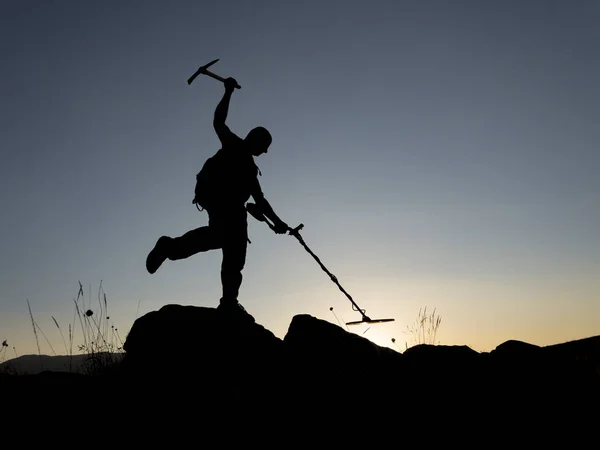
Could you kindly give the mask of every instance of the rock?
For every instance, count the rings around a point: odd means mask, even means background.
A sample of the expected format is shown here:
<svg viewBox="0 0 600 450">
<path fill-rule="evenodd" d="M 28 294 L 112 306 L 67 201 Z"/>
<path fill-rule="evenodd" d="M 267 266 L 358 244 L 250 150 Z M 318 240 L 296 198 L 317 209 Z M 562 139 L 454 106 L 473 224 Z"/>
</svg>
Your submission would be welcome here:
<svg viewBox="0 0 600 450">
<path fill-rule="evenodd" d="M 305 382 L 318 383 L 329 386 L 356 385 L 383 379 L 397 374 L 401 363 L 402 355 L 394 350 L 377 345 L 365 338 L 349 332 L 334 324 L 308 315 L 302 314 L 293 317 L 287 333 L 284 338 L 284 346 L 287 357 L 288 368 L 297 376 L 301 377 Z"/>
<path fill-rule="evenodd" d="M 196 383 L 203 382 L 234 383 L 238 379 L 251 380 L 271 377 L 280 360 L 282 340 L 259 324 L 240 322 L 219 314 L 216 309 L 192 306 L 185 306 L 170 304 L 136 319 L 124 343 L 125 354 L 122 366 L 125 375 L 131 377 L 141 377 L 174 381 L 182 383 L 192 380 Z"/>
</svg>

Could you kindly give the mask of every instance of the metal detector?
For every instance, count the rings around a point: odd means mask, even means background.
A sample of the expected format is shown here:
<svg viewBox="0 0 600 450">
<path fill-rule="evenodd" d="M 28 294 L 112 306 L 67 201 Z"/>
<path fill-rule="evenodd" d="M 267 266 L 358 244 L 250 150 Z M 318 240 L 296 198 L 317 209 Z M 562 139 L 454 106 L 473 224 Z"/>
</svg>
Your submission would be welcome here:
<svg viewBox="0 0 600 450">
<path fill-rule="evenodd" d="M 359 312 L 362 316 L 362 320 L 347 322 L 346 325 L 354 325 L 366 323 L 377 323 L 390 322 L 396 320 L 392 318 L 386 319 L 372 319 L 365 314 L 366 310 L 360 308 L 352 298 L 339 283 L 336 276 L 331 273 L 321 262 L 319 258 L 314 254 L 306 244 L 299 232 L 304 226 L 303 224 L 299 224 L 297 227 L 288 229 L 288 233 L 296 238 L 305 249 L 317 262 L 323 271 L 327 273 L 331 279 L 346 296 L 352 304 L 353 310 Z M 263 213 L 257 205 L 253 203 L 247 203 L 246 208 L 249 214 L 259 221 L 264 222 L 274 231 L 274 226 L 268 218 Z"/>
</svg>

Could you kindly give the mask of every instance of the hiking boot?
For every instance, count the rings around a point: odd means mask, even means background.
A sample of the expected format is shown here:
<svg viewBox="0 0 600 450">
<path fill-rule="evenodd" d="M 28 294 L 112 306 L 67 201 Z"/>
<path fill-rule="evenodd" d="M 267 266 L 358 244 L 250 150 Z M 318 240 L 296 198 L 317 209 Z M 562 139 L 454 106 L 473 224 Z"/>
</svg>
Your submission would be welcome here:
<svg viewBox="0 0 600 450">
<path fill-rule="evenodd" d="M 169 244 L 172 238 L 165 236 L 161 236 L 157 241 L 154 248 L 148 255 L 146 261 L 146 268 L 150 274 L 154 274 L 166 259 L 167 259 L 168 255 Z"/>
<path fill-rule="evenodd" d="M 245 323 L 254 323 L 255 320 L 236 299 L 221 298 L 219 306 L 216 308 L 217 312 L 230 319 L 238 320 Z"/>
</svg>

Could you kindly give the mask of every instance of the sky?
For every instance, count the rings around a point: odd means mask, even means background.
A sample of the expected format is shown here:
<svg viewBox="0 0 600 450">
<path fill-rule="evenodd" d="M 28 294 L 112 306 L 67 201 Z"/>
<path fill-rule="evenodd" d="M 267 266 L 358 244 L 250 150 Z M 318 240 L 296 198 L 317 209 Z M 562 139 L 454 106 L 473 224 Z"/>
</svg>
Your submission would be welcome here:
<svg viewBox="0 0 600 450">
<path fill-rule="evenodd" d="M 589 0 L 565 1 L 305 0 L 204 2 L 139 0 L 101 2 L 1 0 L 0 9 L 0 340 L 7 340 L 9 357 L 39 352 L 27 304 L 38 326 L 40 352 L 65 354 L 60 332 L 75 322 L 75 302 L 81 281 L 86 304 L 99 316 L 98 298 L 106 295 L 110 323 L 124 339 L 136 318 L 170 303 L 216 308 L 221 294 L 219 249 L 163 265 L 153 276 L 146 272 L 144 260 L 160 235 L 177 236 L 207 223 L 207 215 L 192 205 L 195 177 L 203 162 L 220 148 L 211 119 L 224 90 L 221 82 L 203 75 L 187 86 L 186 80 L 200 66 L 219 57 L 212 70 L 223 77 L 234 76 L 242 88 L 233 93 L 227 123 L 242 138 L 253 126 L 266 126 L 274 137 L 268 153 L 257 158 L 264 193 L 278 215 L 292 227 L 302 223 L 303 240 L 370 318 L 395 318 L 383 324 L 345 326 L 362 316 L 293 236 L 275 234 L 263 224 L 249 218 L 249 246 L 239 300 L 256 321 L 283 339 L 295 314 L 308 314 L 338 325 L 375 342 L 401 351 L 419 341 L 411 331 L 421 308 L 442 318 L 434 342 L 489 351 L 510 338 L 543 346 L 600 334 L 600 176 L 599 2 Z"/>
</svg>

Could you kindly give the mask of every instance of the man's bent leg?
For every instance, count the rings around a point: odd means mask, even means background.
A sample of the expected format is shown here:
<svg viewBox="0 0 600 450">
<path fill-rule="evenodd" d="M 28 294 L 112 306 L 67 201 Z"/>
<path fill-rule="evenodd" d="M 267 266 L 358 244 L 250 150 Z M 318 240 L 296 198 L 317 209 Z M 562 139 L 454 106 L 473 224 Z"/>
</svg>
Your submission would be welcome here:
<svg viewBox="0 0 600 450">
<path fill-rule="evenodd" d="M 171 260 L 178 260 L 187 258 L 197 253 L 222 248 L 222 233 L 217 229 L 211 226 L 204 226 L 190 231 L 179 237 L 170 240 L 167 258 Z"/>
<path fill-rule="evenodd" d="M 175 260 L 184 259 L 200 252 L 221 248 L 222 240 L 222 233 L 214 227 L 205 226 L 189 231 L 180 237 L 174 238 L 163 236 L 159 238 L 153 249 L 149 254 L 146 260 L 146 267 L 149 273 L 154 274 L 166 259 Z"/>
<path fill-rule="evenodd" d="M 157 241 L 153 249 L 151 250 L 146 259 L 146 269 L 150 274 L 154 274 L 166 259 L 168 254 L 169 245 L 171 240 L 171 238 L 167 236 L 161 236 Z"/>
</svg>

